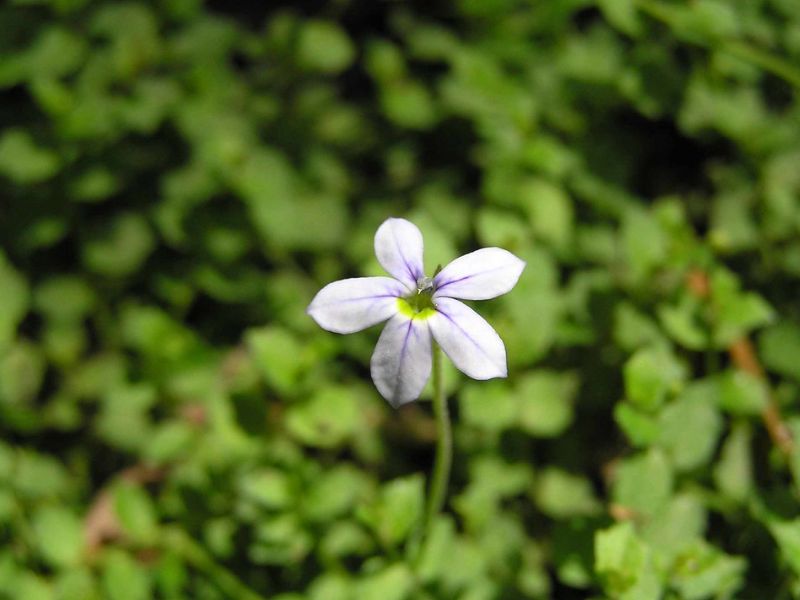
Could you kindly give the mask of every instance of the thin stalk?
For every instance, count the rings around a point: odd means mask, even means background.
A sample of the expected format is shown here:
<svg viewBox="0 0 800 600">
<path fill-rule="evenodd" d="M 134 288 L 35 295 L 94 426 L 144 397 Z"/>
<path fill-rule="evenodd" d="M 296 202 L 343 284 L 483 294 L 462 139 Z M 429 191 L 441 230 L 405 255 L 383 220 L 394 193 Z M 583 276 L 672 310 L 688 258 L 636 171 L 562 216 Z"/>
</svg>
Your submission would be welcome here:
<svg viewBox="0 0 800 600">
<path fill-rule="evenodd" d="M 785 58 L 769 51 L 758 47 L 742 39 L 729 39 L 715 41 L 718 45 L 713 48 L 733 55 L 781 78 L 788 83 L 796 87 L 800 87 L 800 70 L 791 62 Z M 655 0 L 637 0 L 637 4 L 642 11 L 651 17 L 664 23 L 677 31 L 681 27 L 679 11 L 675 6 Z M 701 46 L 710 47 L 712 45 L 702 40 L 695 40 L 694 43 Z"/>
<path fill-rule="evenodd" d="M 767 51 L 749 44 L 741 40 L 733 40 L 726 42 L 723 46 L 723 50 L 755 65 L 781 78 L 795 86 L 800 88 L 800 71 L 790 62 Z"/>
<path fill-rule="evenodd" d="M 171 528 L 164 532 L 165 545 L 181 556 L 185 561 L 204 574 L 215 583 L 219 590 L 227 597 L 243 600 L 266 600 L 266 598 L 251 589 L 226 568 L 216 562 L 209 552 L 190 536 L 178 528 Z"/>
<path fill-rule="evenodd" d="M 427 533 L 430 533 L 433 522 L 444 506 L 452 462 L 452 435 L 449 411 L 444 389 L 442 366 L 442 352 L 438 344 L 433 343 L 433 407 L 437 430 L 437 442 L 435 459 L 429 491 L 426 524 Z"/>
</svg>

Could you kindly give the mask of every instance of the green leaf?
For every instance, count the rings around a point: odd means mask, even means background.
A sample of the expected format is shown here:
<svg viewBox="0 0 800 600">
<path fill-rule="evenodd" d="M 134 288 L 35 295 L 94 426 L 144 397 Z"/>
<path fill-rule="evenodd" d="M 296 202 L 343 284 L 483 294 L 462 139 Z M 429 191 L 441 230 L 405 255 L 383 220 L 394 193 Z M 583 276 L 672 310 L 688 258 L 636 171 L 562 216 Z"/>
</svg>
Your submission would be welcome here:
<svg viewBox="0 0 800 600">
<path fill-rule="evenodd" d="M 37 146 L 29 132 L 22 129 L 7 129 L 0 137 L 0 173 L 19 184 L 27 184 L 40 182 L 49 179 L 57 173 L 60 167 L 60 161 L 57 153 Z"/>
<path fill-rule="evenodd" d="M 676 588 L 683 598 L 690 600 L 699 600 L 709 598 L 732 598 L 745 582 L 746 561 L 741 557 L 728 555 L 703 540 L 699 540 L 677 559 L 675 568 L 671 578 L 671 584 Z"/>
<path fill-rule="evenodd" d="M 733 7 L 721 0 L 700 0 L 695 4 L 684 6 L 674 13 L 676 17 L 675 21 L 676 33 L 682 37 L 704 43 L 713 43 L 717 38 L 730 37 L 735 37 L 740 27 L 737 14 Z"/>
<path fill-rule="evenodd" d="M 15 454 L 11 446 L 1 441 L 0 442 L 0 480 L 4 485 L 7 484 L 11 477 L 15 466 Z"/>
<path fill-rule="evenodd" d="M 595 570 L 599 576 L 604 588 L 610 596 L 622 600 L 656 600 L 661 597 L 661 585 L 650 547 L 638 538 L 630 522 L 624 522 L 598 532 L 595 537 Z"/>
<path fill-rule="evenodd" d="M 598 514 L 602 507 L 595 497 L 590 480 L 582 476 L 570 473 L 550 466 L 542 472 L 537 478 L 534 490 L 534 497 L 537 505 L 542 512 L 556 519 L 562 519 L 573 516 L 589 516 Z"/>
<path fill-rule="evenodd" d="M 115 175 L 103 168 L 97 168 L 89 169 L 71 182 L 70 192 L 76 201 L 91 203 L 94 202 L 100 202 L 107 199 L 119 189 L 119 181 Z"/>
<path fill-rule="evenodd" d="M 310 70 L 333 74 L 344 70 L 351 64 L 355 55 L 355 48 L 344 30 L 334 22 L 318 20 L 309 20 L 304 23 L 298 40 L 297 61 L 303 67 Z"/>
<path fill-rule="evenodd" d="M 475 457 L 470 463 L 470 477 L 471 485 L 477 485 L 499 498 L 509 497 L 523 493 L 530 485 L 532 478 L 531 466 L 525 462 L 509 463 L 500 457 L 490 454 Z"/>
<path fill-rule="evenodd" d="M 500 431 L 512 427 L 516 424 L 518 409 L 518 403 L 513 392 L 505 382 L 499 381 L 490 381 L 488 382 L 468 382 L 459 395 L 459 403 L 463 422 L 479 428 L 491 431 Z"/>
<path fill-rule="evenodd" d="M 380 39 L 369 42 L 366 47 L 365 67 L 373 78 L 379 82 L 388 82 L 394 80 L 401 79 L 406 76 L 406 68 L 405 59 L 400 49 L 394 44 L 384 39 Z"/>
<path fill-rule="evenodd" d="M 35 400 L 43 381 L 46 365 L 38 347 L 25 340 L 21 340 L 4 352 L 0 351 L 0 406 L 4 405 L 9 408 L 29 406 Z"/>
<path fill-rule="evenodd" d="M 500 506 L 502 499 L 519 495 L 529 488 L 532 480 L 532 473 L 528 465 L 523 463 L 508 463 L 498 457 L 491 455 L 477 457 L 470 462 L 470 482 L 464 492 L 455 498 L 453 504 L 472 530 L 480 530 L 494 517 Z"/>
<path fill-rule="evenodd" d="M 14 595 L 20 598 L 24 598 L 27 600 L 52 600 L 53 596 L 50 586 L 46 579 L 29 571 L 22 571 L 14 583 Z"/>
<path fill-rule="evenodd" d="M 753 208 L 749 190 L 742 190 L 732 193 L 724 194 L 715 199 L 712 214 L 711 228 L 709 235 L 715 245 L 727 252 L 733 252 L 750 249 L 756 246 L 759 240 L 759 232 L 753 214 Z"/>
<path fill-rule="evenodd" d="M 382 110 L 389 120 L 401 127 L 411 129 L 427 129 L 435 123 L 437 116 L 436 106 L 432 97 L 426 87 L 416 81 L 407 79 L 392 82 L 383 88 L 380 97 Z"/>
<path fill-rule="evenodd" d="M 104 561 L 102 578 L 105 597 L 109 600 L 147 600 L 152 598 L 151 579 L 146 568 L 138 563 L 131 557 L 120 550 L 113 549 L 104 553 Z"/>
<path fill-rule="evenodd" d="M 579 384 L 574 374 L 542 370 L 527 374 L 520 379 L 516 392 L 519 413 L 518 420 L 520 428 L 531 435 L 539 437 L 554 437 L 562 434 L 572 421 L 573 415 L 573 400 Z"/>
<path fill-rule="evenodd" d="M 116 447 L 131 450 L 137 449 L 148 442 L 150 421 L 147 411 L 156 400 L 155 390 L 147 385 L 136 385 L 138 386 L 120 387 L 109 392 L 105 397 L 95 423 L 98 432 L 102 439 Z"/>
<path fill-rule="evenodd" d="M 481 208 L 476 217 L 477 236 L 481 244 L 487 246 L 494 246 L 506 248 L 513 248 L 523 246 L 528 242 L 529 236 L 528 228 L 518 215 L 510 211 L 491 206 Z"/>
<path fill-rule="evenodd" d="M 510 566 L 509 561 L 519 554 L 526 540 L 526 532 L 519 519 L 506 513 L 498 512 L 490 520 L 479 532 L 477 540 L 480 546 L 488 569 L 495 574 L 496 579 L 505 579 L 516 573 L 516 568 Z"/>
<path fill-rule="evenodd" d="M 242 499 L 255 503 L 261 507 L 272 510 L 279 510 L 289 507 L 296 500 L 290 477 L 284 472 L 274 468 L 263 468 L 256 471 L 247 471 L 239 477 L 238 488 Z"/>
<path fill-rule="evenodd" d="M 308 596 L 309 600 L 349 600 L 353 597 L 355 585 L 349 576 L 345 573 L 333 571 L 326 571 L 316 578 L 309 587 Z M 291 598 L 287 600 L 295 600 Z"/>
<path fill-rule="evenodd" d="M 57 498 L 70 488 L 70 477 L 63 465 L 52 456 L 26 451 L 18 451 L 16 455 L 16 467 L 11 485 L 18 495 L 27 500 L 33 500 L 49 498 Z"/>
<path fill-rule="evenodd" d="M 789 465 L 792 473 L 793 479 L 796 482 L 800 481 L 800 446 L 794 444 L 792 451 Z M 791 438 L 792 439 L 800 439 L 800 417 L 793 415 L 785 418 L 785 423 Z"/>
<path fill-rule="evenodd" d="M 661 347 L 639 349 L 624 365 L 624 374 L 626 397 L 633 405 L 647 411 L 653 411 L 660 407 L 670 393 L 677 392 L 686 377 L 686 371 L 684 367 L 670 351 Z"/>
<path fill-rule="evenodd" d="M 330 448 L 342 445 L 357 431 L 361 422 L 359 397 L 362 393 L 360 388 L 337 386 L 319 388 L 310 399 L 291 405 L 286 416 L 286 426 L 291 434 L 303 443 L 312 446 Z"/>
<path fill-rule="evenodd" d="M 667 255 L 667 237 L 656 219 L 647 211 L 640 208 L 633 208 L 625 212 L 621 232 L 624 251 L 634 280 L 640 279 L 662 264 Z"/>
<path fill-rule="evenodd" d="M 174 461 L 187 454 L 191 447 L 192 442 L 195 436 L 195 432 L 189 423 L 181 422 L 167 422 L 156 425 L 152 430 L 150 441 L 144 449 L 144 456 L 155 464 L 164 464 Z"/>
<path fill-rule="evenodd" d="M 769 391 L 766 383 L 760 379 L 746 372 L 738 370 L 728 370 L 719 376 L 718 380 L 719 392 L 718 396 L 720 408 L 731 414 L 738 416 L 752 416 L 759 415 L 767 406 L 769 399 Z"/>
<path fill-rule="evenodd" d="M 55 597 L 59 600 L 99 600 L 98 587 L 90 569 L 82 566 L 83 567 L 73 567 L 68 571 L 63 571 L 56 580 L 54 585 Z"/>
<path fill-rule="evenodd" d="M 520 196 L 519 202 L 523 203 L 523 208 L 527 213 L 529 221 L 536 237 L 557 250 L 565 250 L 572 239 L 574 223 L 574 212 L 572 202 L 564 189 L 543 179 L 531 179 L 525 183 L 524 192 Z"/>
<path fill-rule="evenodd" d="M 652 449 L 647 452 L 625 459 L 617 466 L 612 489 L 612 496 L 615 503 L 645 517 L 653 515 L 665 507 L 671 496 L 673 485 L 673 474 L 671 466 L 664 453 L 657 449 Z"/>
<path fill-rule="evenodd" d="M 42 338 L 43 348 L 48 358 L 54 363 L 61 367 L 70 367 L 76 364 L 82 357 L 89 344 L 86 328 L 79 322 L 52 320 L 44 327 Z"/>
<path fill-rule="evenodd" d="M 27 312 L 29 303 L 29 290 L 25 278 L 15 270 L 4 254 L 0 250 L 0 350 L 8 345 L 15 335 L 17 327 Z"/>
<path fill-rule="evenodd" d="M 242 147 L 242 158 L 231 159 L 231 184 L 238 192 L 246 205 L 253 223 L 269 249 L 274 252 L 283 253 L 288 250 L 311 250 L 318 251 L 334 248 L 345 240 L 347 224 L 347 215 L 343 201 L 339 194 L 306 187 L 284 155 L 273 149 L 262 148 L 252 151 Z M 309 219 L 307 215 L 315 215 L 315 219 Z"/>
<path fill-rule="evenodd" d="M 745 501 L 753 491 L 754 485 L 753 461 L 751 447 L 751 427 L 745 422 L 741 422 L 734 425 L 723 446 L 720 458 L 713 469 L 714 480 L 719 490 L 726 496 L 739 502 Z"/>
<path fill-rule="evenodd" d="M 319 551 L 324 560 L 338 560 L 350 556 L 366 556 L 375 551 L 374 539 L 362 526 L 350 521 L 336 520 L 328 529 L 319 544 Z"/>
<path fill-rule="evenodd" d="M 782 558 L 795 574 L 800 574 L 800 519 L 786 520 L 770 519 L 767 524 L 770 531 L 778 545 Z"/>
<path fill-rule="evenodd" d="M 177 83 L 165 77 L 142 77 L 135 84 L 133 94 L 120 108 L 119 117 L 131 130 L 145 134 L 153 134 L 164 121 L 171 111 L 182 99 L 181 90 Z"/>
<path fill-rule="evenodd" d="M 800 326 L 792 321 L 783 320 L 764 330 L 758 338 L 758 344 L 759 356 L 769 370 L 781 375 L 791 377 L 800 381 L 800 363 L 795 358 L 800 355 Z"/>
<path fill-rule="evenodd" d="M 417 571 L 422 581 L 429 583 L 442 578 L 450 567 L 450 562 L 449 558 L 452 554 L 454 547 L 456 534 L 453 520 L 447 516 L 441 516 L 435 519 L 429 534 L 425 538 L 420 554 Z"/>
<path fill-rule="evenodd" d="M 660 430 L 658 418 L 650 413 L 644 412 L 632 406 L 626 402 L 620 402 L 615 405 L 614 410 L 614 417 L 615 421 L 625 434 L 631 443 L 637 447 L 643 447 L 651 445 L 657 441 L 660 435 Z"/>
<path fill-rule="evenodd" d="M 90 398 L 94 399 L 123 383 L 126 377 L 126 362 L 120 354 L 108 352 L 87 358 L 71 372 L 68 382 L 69 393 L 79 398 Z"/>
<path fill-rule="evenodd" d="M 184 557 L 180 556 L 175 550 L 165 552 L 159 557 L 159 561 L 155 569 L 155 578 L 158 589 L 161 595 L 158 597 L 175 598 L 180 597 L 187 586 L 189 579 L 189 567 L 184 562 Z"/>
<path fill-rule="evenodd" d="M 614 334 L 615 342 L 624 350 L 631 351 L 647 346 L 656 346 L 662 344 L 665 340 L 663 335 L 654 321 L 644 313 L 638 310 L 631 304 L 627 302 L 622 302 L 615 308 L 614 319 Z"/>
<path fill-rule="evenodd" d="M 572 518 L 567 520 L 557 521 L 553 532 L 552 559 L 556 566 L 558 579 L 562 582 L 571 587 L 584 589 L 590 587 L 594 581 L 594 569 L 593 541 L 597 526 L 596 519 Z"/>
<path fill-rule="evenodd" d="M 105 276 L 121 277 L 129 275 L 140 269 L 154 248 L 155 239 L 147 222 L 141 215 L 134 213 L 125 213 L 117 216 L 102 231 L 98 231 L 84 243 L 82 256 L 84 263 L 89 270 Z"/>
<path fill-rule="evenodd" d="M 57 568 L 67 568 L 77 565 L 81 558 L 83 550 L 83 535 L 81 523 L 78 517 L 63 507 L 57 506 L 47 506 L 38 510 L 33 518 L 33 529 L 39 553 L 48 564 Z"/>
<path fill-rule="evenodd" d="M 296 387 L 300 377 L 304 370 L 303 358 L 303 348 L 294 335 L 287 329 L 275 326 L 269 326 L 257 329 L 250 329 L 246 334 L 245 339 L 250 350 L 253 354 L 255 363 L 268 383 L 284 394 L 290 394 Z"/>
<path fill-rule="evenodd" d="M 114 509 L 120 524 L 128 537 L 138 543 L 143 544 L 152 544 L 156 539 L 158 535 L 157 512 L 149 494 L 141 486 L 125 482 L 122 482 L 114 487 Z"/>
<path fill-rule="evenodd" d="M 403 563 L 396 563 L 377 573 L 369 575 L 360 580 L 356 588 L 354 600 L 405 600 L 410 599 L 414 585 L 414 576 L 407 565 Z"/>
<path fill-rule="evenodd" d="M 154 366 L 163 368 L 164 364 L 174 367 L 175 362 L 202 348 L 194 331 L 186 327 L 163 310 L 154 306 L 131 304 L 124 307 L 119 325 L 124 344 L 152 362 Z"/>
<path fill-rule="evenodd" d="M 248 549 L 248 557 L 253 563 L 261 565 L 290 565 L 303 561 L 311 549 L 313 541 L 309 533 L 303 529 L 302 525 L 296 515 L 291 513 L 286 513 L 263 520 L 259 519 L 255 525 L 254 540 Z"/>
<path fill-rule="evenodd" d="M 515 288 L 516 293 L 507 295 L 496 302 L 506 307 L 508 320 L 505 324 L 499 320 L 491 320 L 506 344 L 509 358 L 519 364 L 529 364 L 543 356 L 555 341 L 558 325 L 565 308 L 563 300 L 557 289 L 558 272 L 556 263 L 550 254 L 540 249 L 531 248 L 519 253 L 520 258 L 526 261 L 527 265 Z M 530 315 L 537 315 L 537 319 L 532 319 Z"/>
<path fill-rule="evenodd" d="M 709 344 L 709 333 L 699 317 L 699 300 L 686 294 L 676 305 L 663 305 L 658 308 L 657 314 L 662 325 L 671 338 L 686 348 L 693 350 L 701 350 L 707 348 Z"/>
<path fill-rule="evenodd" d="M 642 30 L 642 24 L 639 18 L 637 7 L 634 0 L 599 0 L 599 6 L 605 18 L 615 27 L 624 33 L 633 36 L 638 36 Z"/>
<path fill-rule="evenodd" d="M 58 26 L 50 26 L 43 30 L 34 43 L 27 51 L 24 56 L 24 63 L 27 67 L 24 74 L 32 81 L 50 78 L 58 78 L 69 74 L 79 67 L 84 60 L 88 49 L 87 40 L 66 28 Z"/>
<path fill-rule="evenodd" d="M 617 253 L 616 243 L 617 239 L 609 227 L 595 226 L 589 226 L 578 223 L 576 226 L 576 246 L 580 256 L 594 264 L 606 265 L 611 263 L 616 259 Z"/>
<path fill-rule="evenodd" d="M 708 518 L 704 500 L 700 495 L 689 492 L 675 494 L 661 511 L 654 515 L 643 527 L 641 531 L 641 537 L 653 547 L 662 561 L 672 561 L 679 553 L 683 552 L 694 543 L 701 539 L 706 530 Z"/>
<path fill-rule="evenodd" d="M 769 323 L 774 319 L 774 312 L 772 308 L 760 295 L 750 292 L 743 292 L 736 276 L 727 271 L 719 270 L 712 275 L 711 285 L 712 295 L 712 302 L 715 308 L 713 338 L 717 347 L 726 347 L 754 329 Z"/>
<path fill-rule="evenodd" d="M 95 306 L 96 298 L 94 292 L 85 279 L 79 276 L 64 275 L 46 279 L 38 285 L 35 290 L 33 303 L 36 309 L 51 319 L 62 321 L 75 321 L 83 318 L 88 315 Z"/>
<path fill-rule="evenodd" d="M 103 5 L 94 14 L 90 25 L 92 34 L 109 38 L 115 42 L 111 48 L 110 64 L 106 67 L 111 69 L 111 76 L 124 80 L 132 80 L 149 66 L 156 62 L 161 52 L 161 42 L 158 31 L 158 24 L 154 10 L 145 5 L 123 3 Z"/>
<path fill-rule="evenodd" d="M 415 475 L 407 477 L 396 479 L 384 484 L 378 497 L 371 503 L 362 507 L 359 512 L 359 516 L 375 533 L 383 545 L 387 547 L 394 547 L 404 540 L 418 523 L 422 517 L 424 505 L 424 482 L 421 476 Z"/>
<path fill-rule="evenodd" d="M 706 393 L 708 386 L 701 384 L 690 384 L 677 399 L 664 408 L 659 417 L 660 430 L 659 443 L 669 454 L 677 470 L 689 470 L 706 464 L 711 458 L 716 448 L 718 438 L 722 429 L 722 420 L 713 398 Z"/>
</svg>

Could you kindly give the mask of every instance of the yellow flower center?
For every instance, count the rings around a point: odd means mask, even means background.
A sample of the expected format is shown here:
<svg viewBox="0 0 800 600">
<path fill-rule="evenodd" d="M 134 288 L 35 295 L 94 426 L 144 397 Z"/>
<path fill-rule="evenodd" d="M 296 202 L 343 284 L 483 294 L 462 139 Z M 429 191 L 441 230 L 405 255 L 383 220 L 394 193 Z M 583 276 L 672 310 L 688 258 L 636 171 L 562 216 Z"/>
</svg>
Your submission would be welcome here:
<svg viewBox="0 0 800 600">
<path fill-rule="evenodd" d="M 432 298 L 433 292 L 432 288 L 418 290 L 418 291 L 403 298 L 398 298 L 398 308 L 401 313 L 413 319 L 427 319 L 435 313 L 435 305 Z"/>
</svg>

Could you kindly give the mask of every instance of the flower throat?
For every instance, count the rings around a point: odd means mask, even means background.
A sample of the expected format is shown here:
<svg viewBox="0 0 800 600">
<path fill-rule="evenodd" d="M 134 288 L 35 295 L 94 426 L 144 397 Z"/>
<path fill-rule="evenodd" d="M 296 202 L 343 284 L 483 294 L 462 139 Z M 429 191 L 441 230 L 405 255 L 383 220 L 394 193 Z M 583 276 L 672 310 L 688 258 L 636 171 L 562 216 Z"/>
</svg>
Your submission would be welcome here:
<svg viewBox="0 0 800 600">
<path fill-rule="evenodd" d="M 435 305 L 433 299 L 434 286 L 432 278 L 422 276 L 417 281 L 417 291 L 403 298 L 398 298 L 398 302 L 401 312 L 412 318 L 426 318 L 432 315 L 435 311 Z"/>
</svg>

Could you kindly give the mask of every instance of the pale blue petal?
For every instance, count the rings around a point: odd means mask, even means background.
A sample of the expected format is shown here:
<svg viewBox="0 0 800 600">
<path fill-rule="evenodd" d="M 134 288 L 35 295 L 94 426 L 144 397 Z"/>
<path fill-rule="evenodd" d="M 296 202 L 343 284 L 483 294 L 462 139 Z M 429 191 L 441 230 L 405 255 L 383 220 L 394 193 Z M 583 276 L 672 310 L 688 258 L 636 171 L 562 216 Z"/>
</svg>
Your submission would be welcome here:
<svg viewBox="0 0 800 600">
<path fill-rule="evenodd" d="M 374 382 L 381 395 L 395 408 L 418 398 L 430 375 L 432 366 L 431 336 L 427 321 L 420 319 L 412 319 L 399 312 L 386 325 L 379 339 L 371 359 L 371 374 Z"/>
<path fill-rule="evenodd" d="M 365 277 L 340 280 L 327 285 L 318 292 L 307 309 L 307 313 L 324 329 L 337 333 L 353 333 L 388 319 L 398 311 L 397 298 L 408 293 L 404 285 L 394 279 L 387 277 Z"/>
<path fill-rule="evenodd" d="M 525 262 L 506 250 L 499 248 L 484 248 L 465 255 L 449 263 L 434 279 L 435 297 L 446 297 L 470 300 L 480 300 L 493 298 L 506 293 L 512 289 L 517 282 L 525 266 Z"/>
<path fill-rule="evenodd" d="M 472 378 L 481 380 L 507 376 L 506 353 L 502 340 L 492 327 L 476 312 L 461 302 L 450 298 L 437 298 L 436 303 L 436 313 L 427 320 L 434 338 L 457 368 Z"/>
<path fill-rule="evenodd" d="M 415 291 L 417 280 L 424 275 L 423 254 L 423 241 L 422 234 L 416 226 L 407 220 L 399 218 L 389 218 L 383 222 L 376 232 L 374 243 L 375 253 L 379 262 L 388 273 L 405 284 L 410 291 Z"/>
</svg>

